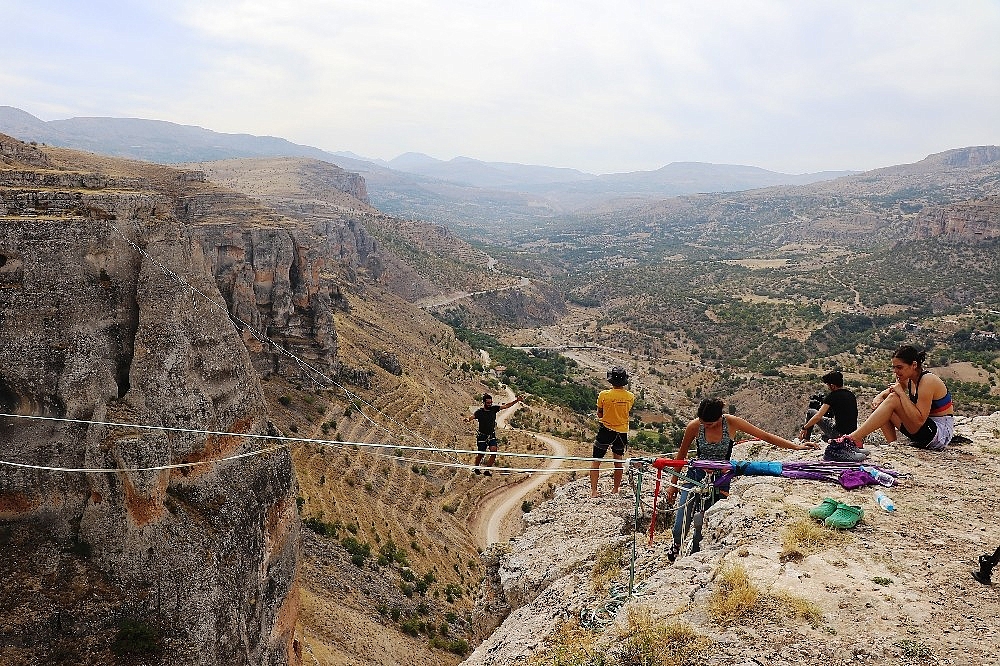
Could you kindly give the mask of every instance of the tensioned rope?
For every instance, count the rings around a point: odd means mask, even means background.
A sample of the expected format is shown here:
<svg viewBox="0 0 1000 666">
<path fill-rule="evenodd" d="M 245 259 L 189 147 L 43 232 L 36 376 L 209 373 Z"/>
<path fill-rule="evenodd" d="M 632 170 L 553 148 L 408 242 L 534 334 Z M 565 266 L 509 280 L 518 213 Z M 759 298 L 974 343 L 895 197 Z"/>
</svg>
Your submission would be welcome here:
<svg viewBox="0 0 1000 666">
<path fill-rule="evenodd" d="M 359 402 L 397 426 L 405 433 L 427 444 L 434 443 L 383 412 L 366 400 L 302 359 L 229 311 L 226 305 L 217 301 L 204 292 L 188 282 L 175 272 L 158 261 L 124 233 L 118 226 L 107 221 L 107 225 L 116 232 L 136 251 L 156 266 L 165 274 L 174 278 L 181 286 L 185 287 L 225 313 L 227 317 L 245 327 L 258 342 L 265 346 L 270 346 L 294 361 L 314 383 L 319 384 L 314 377 L 318 376 L 330 385 L 340 389 L 358 410 L 360 414 L 376 428 L 394 436 L 397 434 L 370 417 L 358 404 Z M 437 449 L 447 457 L 457 460 L 454 449 Z"/>
<path fill-rule="evenodd" d="M 0 417 L 122 428 L 194 434 L 200 435 L 278 441 L 279 445 L 210 460 L 147 467 L 127 468 L 76 468 L 43 466 L 0 460 L 0 465 L 60 472 L 100 473 L 158 471 L 218 463 L 268 453 L 285 448 L 294 443 L 307 444 L 335 447 L 350 447 L 436 453 L 446 451 L 462 454 L 477 454 L 482 452 L 470 450 L 431 448 L 391 443 L 376 443 L 245 433 L 165 426 L 32 415 L 0 413 Z M 596 458 L 513 452 L 504 452 L 504 456 L 542 460 L 590 462 L 603 460 Z M 487 469 L 505 472 L 558 472 L 589 471 L 591 467 L 579 468 L 545 467 L 539 468 L 503 467 L 496 466 Z M 427 460 L 384 454 L 374 451 L 376 455 L 403 461 L 453 468 L 475 468 L 475 465 Z M 625 459 L 621 464 L 630 464 L 632 459 Z"/>
</svg>

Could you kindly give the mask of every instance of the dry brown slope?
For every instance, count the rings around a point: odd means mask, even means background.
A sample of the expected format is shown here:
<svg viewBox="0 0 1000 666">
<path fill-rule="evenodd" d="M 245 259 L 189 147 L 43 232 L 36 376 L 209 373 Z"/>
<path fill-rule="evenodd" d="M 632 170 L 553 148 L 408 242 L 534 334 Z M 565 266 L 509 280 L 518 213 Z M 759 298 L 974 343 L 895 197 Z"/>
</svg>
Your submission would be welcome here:
<svg viewBox="0 0 1000 666">
<path fill-rule="evenodd" d="M 404 624 L 434 626 L 438 645 L 464 638 L 473 648 L 491 627 L 473 621 L 473 602 L 482 574 L 479 555 L 466 525 L 468 515 L 489 492 L 520 480 L 524 475 L 484 477 L 453 466 L 468 464 L 473 456 L 449 451 L 475 448 L 472 427 L 464 419 L 475 405 L 474 396 L 484 389 L 478 378 L 457 368 L 475 353 L 454 339 L 448 327 L 393 296 L 368 292 L 349 295 L 350 308 L 337 318 L 341 362 L 373 373 L 370 389 L 342 383 L 354 397 L 339 389 L 317 392 L 304 385 L 300 391 L 276 379 L 267 382 L 276 416 L 285 430 L 293 424 L 299 432 L 346 443 L 336 446 L 297 446 L 294 455 L 303 517 L 339 525 L 336 540 L 306 533 L 301 581 L 303 613 L 299 629 L 305 647 L 323 664 L 425 664 L 458 663 L 459 657 L 431 646 L 426 629 L 418 637 L 406 635 Z M 370 546 L 374 556 L 355 566 L 340 541 L 349 536 Z M 391 541 L 404 555 L 408 566 L 376 564 L 379 550 Z M 505 450 L 541 450 L 529 436 L 504 431 Z M 426 594 L 402 592 L 408 568 L 418 581 L 432 575 Z M 402 374 L 396 375 L 378 366 L 375 359 L 389 355 L 397 360 Z M 399 446 L 444 447 L 444 454 L 395 449 Z M 386 449 L 355 446 L 349 443 L 387 443 Z M 442 622 L 447 624 L 448 638 L 441 636 Z M 514 465 L 527 466 L 528 461 L 509 461 Z M 349 626 L 351 639 L 345 640 L 344 628 Z"/>
</svg>

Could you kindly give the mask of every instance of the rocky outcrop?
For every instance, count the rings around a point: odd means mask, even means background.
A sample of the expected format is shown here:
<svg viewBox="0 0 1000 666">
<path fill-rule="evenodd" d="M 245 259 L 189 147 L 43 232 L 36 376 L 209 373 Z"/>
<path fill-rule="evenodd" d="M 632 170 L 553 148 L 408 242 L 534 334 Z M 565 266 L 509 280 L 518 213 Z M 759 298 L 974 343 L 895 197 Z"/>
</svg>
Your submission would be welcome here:
<svg viewBox="0 0 1000 666">
<path fill-rule="evenodd" d="M 219 254 L 204 231 L 174 213 L 184 207 L 177 190 L 198 181 L 127 163 L 69 163 L 70 154 L 48 155 L 1 138 L 2 154 L 14 156 L 0 171 L 0 405 L 8 413 L 79 420 L 75 422 L 0 418 L 0 569 L 5 584 L 0 591 L 0 660 L 5 664 L 72 663 L 104 664 L 123 659 L 180 664 L 299 664 L 293 636 L 297 605 L 295 590 L 298 526 L 291 459 L 285 449 L 232 460 L 222 459 L 273 446 L 260 380 L 215 280 Z M 289 282 L 285 309 L 275 308 L 290 331 L 295 298 L 318 299 L 322 289 L 297 293 Z M 277 271 L 300 260 L 288 238 L 271 243 L 287 252 Z M 143 424 L 171 431 L 102 425 L 95 422 Z M 253 437 L 209 435 L 196 430 L 242 433 Z M 61 469 L 110 469 L 115 471 L 74 472 Z M 247 264 L 231 272 L 255 271 Z M 308 343 L 322 349 L 318 335 Z"/>
<path fill-rule="evenodd" d="M 558 628 L 588 618 L 595 650 L 610 664 L 638 663 L 638 659 L 616 659 L 616 649 L 624 643 L 618 633 L 631 610 L 647 608 L 653 618 L 682 623 L 712 643 L 710 664 L 824 665 L 850 662 L 907 663 L 918 653 L 941 663 L 968 664 L 992 663 L 1000 644 L 1000 631 L 993 620 L 1000 612 L 998 596 L 971 578 L 977 556 L 997 548 L 998 485 L 995 478 L 1000 414 L 957 420 L 957 432 L 969 439 L 936 454 L 874 437 L 867 444 L 872 463 L 903 472 L 901 483 L 889 490 L 897 510 L 887 514 L 876 505 L 873 486 L 848 492 L 835 483 L 768 477 L 736 477 L 729 498 L 708 509 L 702 551 L 670 564 L 665 555 L 671 542 L 668 513 L 651 546 L 647 542 L 653 483 L 644 480 L 637 531 L 632 490 L 626 486 L 622 495 L 591 499 L 586 478 L 557 489 L 552 500 L 525 515 L 524 533 L 487 553 L 494 559 L 492 582 L 493 609 L 510 613 L 463 664 L 470 666 L 510 666 L 533 662 L 554 645 Z M 726 571 L 738 566 L 745 570 L 761 601 L 734 622 L 719 621 L 710 604 Z M 827 496 L 864 508 L 865 519 L 851 532 L 836 532 L 812 522 L 806 512 Z M 621 569 L 608 587 L 598 586 L 594 570 L 600 553 L 604 571 L 617 550 Z M 768 460 L 815 459 L 817 454 L 765 449 L 752 457 Z M 811 611 L 810 619 L 782 614 L 782 606 Z M 738 445 L 733 457 L 748 460 L 752 445 Z M 634 570 L 632 596 L 627 590 Z"/>
<path fill-rule="evenodd" d="M 992 145 L 983 145 L 954 149 L 931 155 L 924 159 L 922 163 L 941 165 L 947 167 L 965 168 L 982 166 L 1000 161 L 1000 146 Z"/>
<path fill-rule="evenodd" d="M 927 209 L 921 212 L 914 224 L 915 233 L 918 238 L 931 238 L 942 237 L 970 241 L 984 241 L 1000 238 L 1000 198 L 990 197 L 985 199 L 956 205 Z"/>
<path fill-rule="evenodd" d="M 531 282 L 523 280 L 517 288 L 499 289 L 477 293 L 472 300 L 482 311 L 482 315 L 494 319 L 504 325 L 523 328 L 553 324 L 559 316 L 566 313 L 566 305 L 561 295 L 549 285 L 539 282 Z"/>
</svg>

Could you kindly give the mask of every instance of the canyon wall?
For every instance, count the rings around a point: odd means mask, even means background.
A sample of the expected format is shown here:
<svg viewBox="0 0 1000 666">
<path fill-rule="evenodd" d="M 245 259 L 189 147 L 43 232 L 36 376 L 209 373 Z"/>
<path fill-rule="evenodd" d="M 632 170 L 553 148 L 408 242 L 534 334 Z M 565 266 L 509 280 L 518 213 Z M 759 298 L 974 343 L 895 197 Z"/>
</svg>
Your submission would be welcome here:
<svg viewBox="0 0 1000 666">
<path fill-rule="evenodd" d="M 0 418 L 0 576 L 0 662 L 7 664 L 66 663 L 110 664 L 124 656 L 175 664 L 298 664 L 302 660 L 294 640 L 298 529 L 294 476 L 288 451 L 274 442 L 258 373 L 226 303 L 248 310 L 247 322 L 262 329 L 280 327 L 326 361 L 336 357 L 336 337 L 323 308 L 334 289 L 288 278 L 291 265 L 308 255 L 285 233 L 244 228 L 235 215 L 202 229 L 193 216 L 182 216 L 184 187 L 201 187 L 197 175 L 161 170 L 153 180 L 136 164 L 74 162 L 70 152 L 48 154 L 0 135 L 0 405 L 4 412 L 76 421 Z M 216 285 L 216 276 L 244 276 L 227 294 Z M 257 263 L 234 260 L 230 247 L 250 248 Z M 143 424 L 174 429 L 154 430 L 98 424 L 94 422 Z M 307 324 L 295 319 L 296 301 L 312 310 Z M 210 435 L 198 430 L 249 434 L 259 438 Z M 117 471 L 83 472 L 44 468 L 112 469 Z M 272 451 L 231 460 L 225 458 L 262 449 Z"/>
</svg>

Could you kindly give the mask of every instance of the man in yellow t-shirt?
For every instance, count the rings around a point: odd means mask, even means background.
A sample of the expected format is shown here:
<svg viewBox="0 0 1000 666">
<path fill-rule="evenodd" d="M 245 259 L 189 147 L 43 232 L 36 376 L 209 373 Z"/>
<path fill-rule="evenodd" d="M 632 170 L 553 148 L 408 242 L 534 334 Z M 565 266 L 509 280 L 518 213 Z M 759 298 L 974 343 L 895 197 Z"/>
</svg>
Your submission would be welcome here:
<svg viewBox="0 0 1000 666">
<path fill-rule="evenodd" d="M 613 492 L 617 494 L 620 489 L 623 473 L 622 461 L 628 437 L 630 412 L 635 400 L 634 394 L 624 388 L 628 383 L 628 375 L 624 368 L 615 366 L 608 374 L 608 379 L 613 388 L 600 392 L 597 402 L 597 414 L 600 425 L 593 449 L 592 457 L 596 459 L 605 457 L 609 446 L 612 450 L 614 460 Z M 600 460 L 594 460 L 590 471 L 591 497 L 598 497 L 598 487 Z"/>
</svg>

